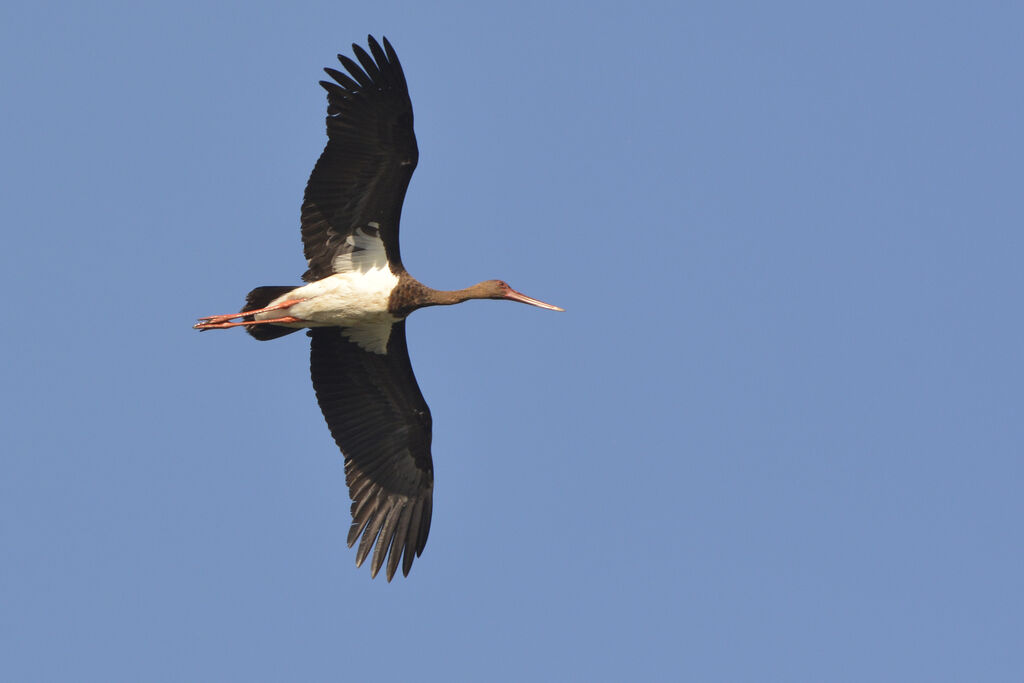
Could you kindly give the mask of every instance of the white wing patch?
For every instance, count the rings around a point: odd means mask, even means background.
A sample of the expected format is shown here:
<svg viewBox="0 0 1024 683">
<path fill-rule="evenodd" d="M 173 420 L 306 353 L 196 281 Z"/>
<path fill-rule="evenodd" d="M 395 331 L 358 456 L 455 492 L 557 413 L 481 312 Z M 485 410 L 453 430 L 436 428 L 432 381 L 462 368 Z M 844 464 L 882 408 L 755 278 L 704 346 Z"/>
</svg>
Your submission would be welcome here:
<svg viewBox="0 0 1024 683">
<path fill-rule="evenodd" d="M 365 323 L 358 327 L 342 328 L 342 335 L 365 350 L 379 354 L 385 354 L 395 318 L 389 315 L 386 319 Z"/>
<path fill-rule="evenodd" d="M 352 235 L 348 235 L 341 250 L 334 258 L 332 262 L 332 268 L 335 273 L 365 272 L 372 269 L 387 269 L 388 265 L 384 245 L 379 236 L 380 223 L 371 221 L 364 227 L 357 228 Z"/>
</svg>

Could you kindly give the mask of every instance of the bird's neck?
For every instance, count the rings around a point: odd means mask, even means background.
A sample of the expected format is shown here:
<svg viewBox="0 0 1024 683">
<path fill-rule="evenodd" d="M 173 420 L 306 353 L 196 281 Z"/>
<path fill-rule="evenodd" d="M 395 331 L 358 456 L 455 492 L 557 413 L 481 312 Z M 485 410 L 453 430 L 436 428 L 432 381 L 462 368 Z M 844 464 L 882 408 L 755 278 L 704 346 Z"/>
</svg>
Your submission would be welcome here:
<svg viewBox="0 0 1024 683">
<path fill-rule="evenodd" d="M 427 301 L 424 305 L 451 305 L 463 302 L 472 299 L 486 298 L 479 290 L 476 286 L 457 290 L 434 290 L 428 288 L 429 294 Z"/>
<path fill-rule="evenodd" d="M 391 310 L 397 314 L 403 317 L 417 309 L 430 306 L 451 305 L 463 302 L 472 299 L 487 298 L 479 285 L 459 290 L 436 290 L 422 284 L 407 274 L 403 274 L 397 287 L 393 290 Z"/>
</svg>

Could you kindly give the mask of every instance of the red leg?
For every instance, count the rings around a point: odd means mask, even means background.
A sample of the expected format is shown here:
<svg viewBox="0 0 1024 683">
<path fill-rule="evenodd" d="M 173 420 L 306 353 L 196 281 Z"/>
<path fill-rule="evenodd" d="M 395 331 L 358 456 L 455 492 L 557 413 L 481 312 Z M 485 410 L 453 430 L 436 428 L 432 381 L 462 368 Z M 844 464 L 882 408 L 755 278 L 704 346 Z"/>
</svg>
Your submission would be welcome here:
<svg viewBox="0 0 1024 683">
<path fill-rule="evenodd" d="M 202 325 L 223 323 L 233 319 L 247 316 L 251 316 L 256 314 L 286 308 L 305 300 L 306 299 L 294 299 L 285 301 L 263 308 L 250 310 L 233 314 L 209 316 L 200 318 L 198 323 L 195 327 Z M 267 321 L 258 321 L 262 323 Z"/>
</svg>

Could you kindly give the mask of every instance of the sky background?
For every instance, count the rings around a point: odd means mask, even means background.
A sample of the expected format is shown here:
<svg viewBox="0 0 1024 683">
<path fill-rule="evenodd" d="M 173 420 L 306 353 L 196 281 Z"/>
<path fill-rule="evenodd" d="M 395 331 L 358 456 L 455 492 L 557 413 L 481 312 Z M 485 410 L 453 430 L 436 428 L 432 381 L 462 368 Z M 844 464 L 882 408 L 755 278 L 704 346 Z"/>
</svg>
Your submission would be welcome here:
<svg viewBox="0 0 1024 683">
<path fill-rule="evenodd" d="M 0 402 L 4 437 L 0 483 L 0 679 L 7 681 L 306 681 L 371 680 L 1018 681 L 1024 680 L 1024 321 L 1024 133 L 1024 10 L 1013 3 L 456 3 L 335 2 L 4 3 L 0 9 L 0 222 L 0 281 L 6 294 Z M 344 544 L 350 516 L 342 462 L 314 401 L 304 336 L 259 344 L 239 331 L 196 334 L 195 317 L 236 311 L 252 286 L 300 282 L 299 206 L 307 176 L 324 143 L 322 69 L 371 33 L 393 41 L 410 83 L 421 156 L 403 211 L 402 256 L 411 273 L 434 288 L 458 288 L 492 277 L 568 310 L 563 314 L 490 301 L 416 313 L 407 325 L 414 368 L 434 415 L 435 505 L 429 543 L 408 578 L 372 580 Z"/>
</svg>

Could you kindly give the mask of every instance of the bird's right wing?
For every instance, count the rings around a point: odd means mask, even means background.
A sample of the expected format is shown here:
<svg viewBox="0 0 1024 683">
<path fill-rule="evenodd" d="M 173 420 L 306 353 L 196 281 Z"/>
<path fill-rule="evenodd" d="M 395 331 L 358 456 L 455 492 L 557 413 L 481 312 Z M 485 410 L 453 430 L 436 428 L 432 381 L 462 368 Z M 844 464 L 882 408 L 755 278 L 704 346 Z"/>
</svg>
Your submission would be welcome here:
<svg viewBox="0 0 1024 683">
<path fill-rule="evenodd" d="M 337 272 L 335 259 L 363 249 L 360 240 L 379 240 L 386 253 L 374 257 L 373 265 L 382 265 L 385 258 L 393 273 L 401 269 L 398 234 L 401 210 L 407 188 L 418 159 L 418 151 L 413 126 L 413 113 L 404 73 L 392 46 L 385 38 L 382 47 L 373 37 L 368 36 L 369 53 L 357 45 L 352 46 L 358 63 L 343 55 L 337 56 L 349 74 L 329 68 L 324 70 L 335 82 L 321 81 L 328 98 L 327 132 L 328 142 L 307 183 L 302 208 L 302 239 L 309 268 L 302 278 L 310 282 L 324 278 Z"/>
<path fill-rule="evenodd" d="M 428 536 L 432 510 L 433 469 L 430 452 L 432 425 L 430 412 L 414 376 L 408 354 L 404 320 L 393 324 L 386 353 L 373 353 L 345 337 L 339 328 L 311 328 L 311 374 L 317 398 L 335 441 L 345 455 L 345 471 L 351 502 L 352 525 L 347 540 L 350 547 L 361 537 L 355 563 L 360 566 L 374 547 L 370 572 L 375 577 L 387 557 L 386 577 L 390 582 L 403 555 L 402 572 L 407 576 L 414 558 L 422 553 Z"/>
</svg>

